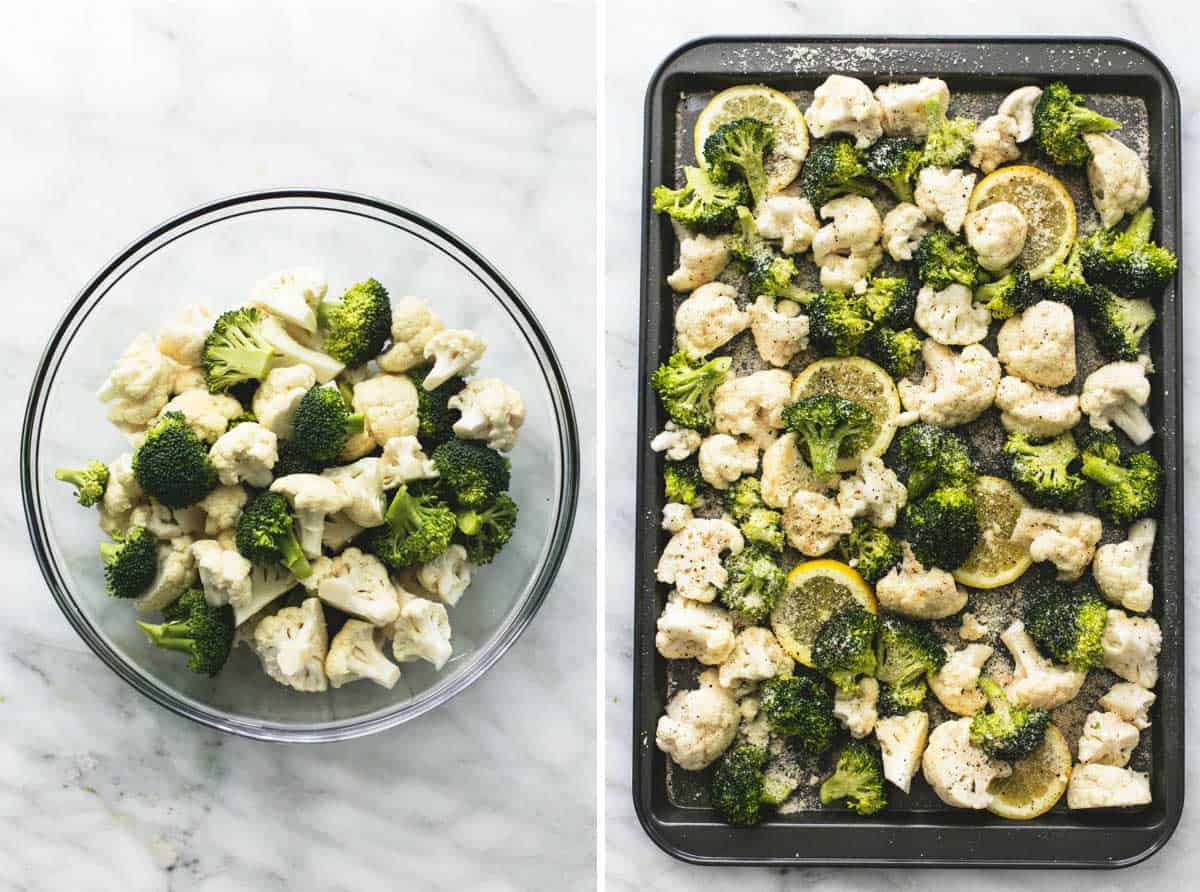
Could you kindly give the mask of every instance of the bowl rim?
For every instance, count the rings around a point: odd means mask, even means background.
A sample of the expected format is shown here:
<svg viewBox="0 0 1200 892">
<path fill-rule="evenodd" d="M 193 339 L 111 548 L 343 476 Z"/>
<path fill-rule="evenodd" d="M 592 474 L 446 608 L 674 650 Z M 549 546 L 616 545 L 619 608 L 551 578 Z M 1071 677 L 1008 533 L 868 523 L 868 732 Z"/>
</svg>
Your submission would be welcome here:
<svg viewBox="0 0 1200 892">
<path fill-rule="evenodd" d="M 325 743 L 361 737 L 398 726 L 448 702 L 478 680 L 505 655 L 529 625 L 549 593 L 566 554 L 576 514 L 580 472 L 579 435 L 572 398 L 564 370 L 540 322 L 516 289 L 482 254 L 448 228 L 402 205 L 352 191 L 311 187 L 277 187 L 225 196 L 193 207 L 150 228 L 119 251 L 84 285 L 58 320 L 36 365 L 23 418 L 20 445 L 20 484 L 25 521 L 39 569 L 57 605 L 76 632 L 103 663 L 138 692 L 169 711 L 210 728 L 250 739 L 287 743 Z M 293 199 L 339 202 L 386 214 L 442 240 L 472 263 L 491 282 L 480 282 L 497 296 L 528 340 L 546 381 L 555 412 L 563 479 L 555 522 L 543 562 L 535 569 L 527 599 L 515 605 L 484 646 L 477 651 L 473 663 L 449 681 L 426 689 L 427 697 L 416 697 L 362 716 L 317 723 L 286 723 L 213 713 L 213 708 L 169 689 L 119 655 L 88 620 L 61 579 L 50 548 L 42 510 L 35 456 L 48 387 L 57 371 L 58 346 L 101 285 L 113 286 L 112 276 L 132 261 L 129 271 L 141 263 L 141 252 L 161 239 L 202 218 L 248 204 Z M 333 207 L 305 206 L 309 210 L 336 211 Z"/>
</svg>

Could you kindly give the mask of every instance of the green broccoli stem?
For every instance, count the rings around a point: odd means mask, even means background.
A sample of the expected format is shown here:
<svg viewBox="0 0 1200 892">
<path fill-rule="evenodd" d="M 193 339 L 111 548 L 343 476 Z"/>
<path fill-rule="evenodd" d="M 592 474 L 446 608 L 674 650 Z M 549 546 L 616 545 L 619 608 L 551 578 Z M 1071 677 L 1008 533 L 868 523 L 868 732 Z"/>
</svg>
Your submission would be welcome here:
<svg viewBox="0 0 1200 892">
<path fill-rule="evenodd" d="M 272 365 L 274 357 L 274 351 L 267 349 L 259 349 L 248 347 L 231 347 L 216 347 L 214 351 L 226 365 L 235 370 L 256 380 L 261 380 L 266 377 Z"/>
<path fill-rule="evenodd" d="M 351 436 L 363 433 L 365 426 L 365 420 L 363 414 L 359 413 L 352 413 L 347 417 L 346 426 L 347 433 Z"/>
<path fill-rule="evenodd" d="M 1120 123 L 1085 106 L 1077 105 L 1070 112 L 1072 121 L 1082 134 L 1088 134 L 1102 132 L 1120 128 Z"/>
<path fill-rule="evenodd" d="M 78 487 L 91 482 L 91 478 L 86 469 L 60 468 L 56 470 L 54 475 L 56 480 L 69 483 Z"/>
<path fill-rule="evenodd" d="M 828 480 L 836 473 L 835 468 L 841 440 L 825 440 L 809 434 L 806 438 L 811 466 L 814 474 L 820 481 Z"/>
<path fill-rule="evenodd" d="M 994 680 L 985 677 L 980 679 L 978 683 L 980 689 L 987 699 L 990 707 L 995 714 L 1007 720 L 1011 711 L 1011 705 L 1000 686 Z"/>
<path fill-rule="evenodd" d="M 328 328 L 332 325 L 337 314 L 341 309 L 342 305 L 340 301 L 329 299 L 321 301 L 316 308 L 316 314 L 319 327 L 323 328 Z"/>
<path fill-rule="evenodd" d="M 104 542 L 99 544 L 99 552 L 102 559 L 105 563 L 109 563 L 119 555 L 122 546 L 120 544 L 111 542 Z"/>
<path fill-rule="evenodd" d="M 1147 244 L 1150 240 L 1154 221 L 1153 210 L 1147 207 L 1138 212 L 1132 219 L 1121 237 L 1123 241 L 1131 245 L 1140 245 Z"/>
<path fill-rule="evenodd" d="M 279 543 L 282 556 L 281 564 L 286 568 L 298 579 L 308 578 L 312 572 L 312 568 L 293 532 L 289 534 Z"/>
<path fill-rule="evenodd" d="M 1102 485 L 1110 488 L 1126 480 L 1128 475 L 1124 469 L 1102 458 L 1085 453 L 1081 467 L 1081 473 L 1085 476 Z"/>
<path fill-rule="evenodd" d="M 421 519 L 419 502 L 409 494 L 406 487 L 401 486 L 395 495 L 385 515 L 385 521 L 393 530 L 412 529 L 419 526 Z"/>
<path fill-rule="evenodd" d="M 136 624 L 156 646 L 166 649 L 191 654 L 195 646 L 195 640 L 188 635 L 189 630 L 187 622 L 170 622 L 156 625 L 137 621 Z"/>
<path fill-rule="evenodd" d="M 469 510 L 458 514 L 458 529 L 465 535 L 470 536 L 474 536 L 478 534 L 482 527 L 482 517 L 480 512 Z"/>
</svg>

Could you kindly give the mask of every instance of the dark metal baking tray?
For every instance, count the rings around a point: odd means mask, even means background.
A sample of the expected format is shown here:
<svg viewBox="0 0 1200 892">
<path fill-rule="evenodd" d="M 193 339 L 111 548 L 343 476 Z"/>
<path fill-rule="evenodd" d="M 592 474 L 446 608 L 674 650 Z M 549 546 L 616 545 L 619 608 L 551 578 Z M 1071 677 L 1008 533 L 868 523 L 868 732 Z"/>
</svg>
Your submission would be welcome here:
<svg viewBox="0 0 1200 892">
<path fill-rule="evenodd" d="M 1153 732 L 1146 757 L 1151 775 L 1153 805 L 1128 812 L 1070 812 L 1061 807 L 1032 822 L 1017 822 L 913 800 L 890 788 L 891 808 L 869 819 L 859 819 L 843 810 L 816 810 L 772 817 L 754 829 L 726 827 L 700 797 L 669 794 L 667 758 L 654 745 L 654 728 L 669 693 L 667 663 L 654 650 L 655 623 L 667 593 L 653 575 L 664 537 L 658 525 L 662 504 L 660 459 L 647 445 L 666 420 L 648 383 L 648 373 L 671 353 L 674 302 L 663 280 L 674 265 L 676 245 L 668 220 L 648 213 L 643 217 L 639 412 L 638 507 L 635 584 L 634 797 L 637 814 L 650 837 L 671 856 L 699 864 L 794 866 L 959 866 L 1113 868 L 1137 863 L 1159 850 L 1173 833 L 1182 812 L 1184 775 L 1183 545 L 1181 296 L 1177 279 L 1164 292 L 1150 344 L 1157 370 L 1150 412 L 1159 432 L 1151 444 L 1168 473 L 1153 580 L 1157 592 L 1155 614 L 1164 632 Z M 1180 252 L 1180 98 L 1170 73 L 1151 52 L 1126 40 L 1061 38 L 711 37 L 688 43 L 667 57 L 650 81 L 645 104 L 644 196 L 658 183 L 673 182 L 677 165 L 694 162 L 687 119 L 698 111 L 696 96 L 741 83 L 764 83 L 786 91 L 811 90 L 832 72 L 862 77 L 868 84 L 927 75 L 944 77 L 953 91 L 1006 91 L 1021 85 L 1062 79 L 1084 94 L 1135 97 L 1144 103 L 1149 162 L 1160 241 Z"/>
</svg>

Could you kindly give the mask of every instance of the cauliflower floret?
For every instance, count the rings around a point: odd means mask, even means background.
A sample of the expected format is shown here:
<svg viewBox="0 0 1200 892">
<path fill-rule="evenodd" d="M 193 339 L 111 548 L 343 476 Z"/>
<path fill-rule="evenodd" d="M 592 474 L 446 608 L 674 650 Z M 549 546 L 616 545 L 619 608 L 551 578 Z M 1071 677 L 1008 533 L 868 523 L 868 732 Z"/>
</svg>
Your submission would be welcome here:
<svg viewBox="0 0 1200 892">
<path fill-rule="evenodd" d="M 931 229 L 924 212 L 914 204 L 907 202 L 902 202 L 890 210 L 882 220 L 882 242 L 884 248 L 894 261 L 900 262 L 912 260 L 914 252 L 923 238 Z"/>
<path fill-rule="evenodd" d="M 225 548 L 215 540 L 200 540 L 192 544 L 191 551 L 198 570 L 206 601 L 213 606 L 222 606 L 235 602 L 245 602 L 250 598 L 252 585 L 250 577 L 252 563 L 235 550 Z"/>
<path fill-rule="evenodd" d="M 839 688 L 835 693 L 834 704 L 834 715 L 855 739 L 861 739 L 869 734 L 875 729 L 878 716 L 876 708 L 879 694 L 879 684 L 874 678 L 865 677 L 858 682 L 856 690 L 848 695 Z"/>
<path fill-rule="evenodd" d="M 340 513 L 327 517 L 322 536 L 322 545 L 325 549 L 335 552 L 340 551 L 365 529 L 347 518 L 344 514 Z"/>
<path fill-rule="evenodd" d="M 948 169 L 933 167 L 924 167 L 918 174 L 915 192 L 915 203 L 930 221 L 943 223 L 950 232 L 957 234 L 961 229 L 968 210 L 968 202 L 976 180 L 976 174 L 957 169 Z"/>
<path fill-rule="evenodd" d="M 732 483 L 745 474 L 751 474 L 758 468 L 758 451 L 755 442 L 748 438 L 740 440 L 726 434 L 715 434 L 704 439 L 698 452 L 698 464 L 703 479 L 718 490 L 724 490 Z"/>
<path fill-rule="evenodd" d="M 1158 677 L 1157 659 L 1162 643 L 1162 632 L 1156 620 L 1149 617 L 1131 617 L 1119 610 L 1110 609 L 1107 614 L 1107 621 L 1102 638 L 1105 667 L 1126 681 L 1135 683 L 1147 689 L 1153 689 L 1157 683 Z"/>
<path fill-rule="evenodd" d="M 443 602 L 452 607 L 456 605 L 471 583 L 475 566 L 467 560 L 467 552 L 463 546 L 454 544 L 436 558 L 419 566 L 417 573 L 417 577 L 422 587 L 439 598 Z"/>
<path fill-rule="evenodd" d="M 1044 300 L 1023 312 L 1008 319 L 1001 328 L 997 338 L 998 356 L 1008 373 L 1045 387 L 1059 387 L 1070 383 L 1076 376 L 1076 360 L 1074 316 L 1071 308 L 1059 302 Z"/>
<path fill-rule="evenodd" d="M 368 679 L 390 690 L 400 678 L 400 669 L 386 658 L 381 648 L 382 632 L 376 626 L 351 618 L 334 637 L 325 660 L 325 672 L 330 684 L 336 689 L 355 680 Z"/>
<path fill-rule="evenodd" d="M 292 434 L 292 417 L 302 398 L 316 383 L 316 374 L 310 366 L 300 364 L 292 366 L 273 368 L 256 391 L 252 403 L 252 409 L 258 423 L 272 432 L 280 439 L 289 439 Z M 237 425 L 236 429 L 246 425 Z"/>
<path fill-rule="evenodd" d="M 903 378 L 899 381 L 898 388 L 905 409 L 917 412 L 921 420 L 929 424 L 947 428 L 972 422 L 993 405 L 1001 375 L 1000 364 L 985 347 L 978 343 L 968 345 L 958 354 L 931 338 L 924 341 L 922 348 L 925 371 L 924 379 L 918 384 Z"/>
<path fill-rule="evenodd" d="M 239 485 L 222 485 L 217 487 L 197 504 L 204 512 L 204 531 L 206 535 L 215 536 L 224 530 L 234 529 L 248 499 L 245 489 Z"/>
<path fill-rule="evenodd" d="M 672 592 L 657 622 L 656 648 L 663 657 L 669 659 L 695 659 L 707 665 L 719 665 L 728 657 L 734 646 L 733 623 L 727 610 L 713 605 L 692 601 Z"/>
<path fill-rule="evenodd" d="M 974 613 L 968 612 L 962 614 L 960 627 L 958 631 L 959 638 L 965 641 L 971 642 L 980 640 L 987 636 L 989 632 L 988 627 L 978 619 Z"/>
<path fill-rule="evenodd" d="M 852 532 L 852 521 L 833 498 L 800 488 L 792 496 L 783 513 L 782 526 L 790 545 L 808 557 L 818 557 L 832 550 L 842 535 Z"/>
<path fill-rule="evenodd" d="M 332 481 L 342 492 L 347 502 L 341 513 L 350 521 L 364 529 L 384 524 L 387 505 L 381 458 L 367 457 L 345 465 L 328 468 L 320 475 Z"/>
<path fill-rule="evenodd" d="M 179 412 L 183 414 L 189 425 L 199 438 L 208 443 L 213 443 L 227 431 L 230 421 L 244 411 L 240 403 L 235 399 L 226 395 L 212 394 L 205 390 L 191 390 L 175 396 L 165 405 L 159 415 L 159 419 L 167 412 Z"/>
<path fill-rule="evenodd" d="M 202 390 L 207 389 L 207 382 L 202 368 L 194 367 L 186 367 L 176 364 L 169 393 L 173 396 L 194 390 Z"/>
<path fill-rule="evenodd" d="M 767 750 L 771 743 L 771 734 L 766 715 L 760 710 L 760 702 L 757 697 L 749 696 L 738 701 L 738 707 L 741 719 L 737 734 L 737 738 L 740 743 Z"/>
<path fill-rule="evenodd" d="M 398 583 L 396 589 L 400 604 L 399 617 L 384 631 L 392 641 L 393 657 L 400 663 L 414 662 L 419 659 L 429 662 L 439 672 L 453 653 L 451 641 L 452 633 L 445 605 L 417 596 Z"/>
<path fill-rule="evenodd" d="M 150 423 L 167 403 L 177 366 L 173 360 L 159 352 L 152 338 L 146 334 L 139 334 L 118 360 L 98 392 L 100 402 L 108 404 L 107 418 L 120 426 L 142 427 Z"/>
<path fill-rule="evenodd" d="M 1024 142 L 1032 137 L 1034 128 L 1033 113 L 1042 93 L 1042 88 L 1032 85 L 1016 89 L 1008 94 L 998 107 L 998 113 L 1013 119 L 1017 125 L 1016 139 L 1018 143 Z"/>
<path fill-rule="evenodd" d="M 1102 533 L 1102 525 L 1100 519 L 1081 512 L 1063 513 L 1027 507 L 1022 509 L 1010 538 L 1015 545 L 1028 547 L 1030 556 L 1035 562 L 1050 561 L 1057 568 L 1059 580 L 1077 580 L 1091 562 Z"/>
<path fill-rule="evenodd" d="M 1006 696 L 1015 703 L 1036 708 L 1052 709 L 1070 701 L 1077 696 L 1086 678 L 1086 672 L 1054 664 L 1039 653 L 1033 640 L 1025 630 L 1023 622 L 1015 621 L 1001 635 L 1001 640 L 1013 656 L 1015 669 L 1012 681 L 1006 688 Z"/>
<path fill-rule="evenodd" d="M 894 568 L 876 584 L 876 594 L 881 606 L 896 613 L 916 619 L 942 619 L 959 612 L 967 603 L 967 596 L 964 590 L 958 588 L 952 575 L 941 568 L 924 568 L 906 543 L 903 547 L 904 558 L 900 566 Z"/>
<path fill-rule="evenodd" d="M 801 253 L 809 249 L 820 226 L 813 208 L 807 199 L 785 194 L 774 194 L 766 197 L 757 207 L 754 220 L 757 232 L 763 238 L 781 241 L 781 252 L 789 255 Z"/>
<path fill-rule="evenodd" d="M 300 544 L 305 556 L 311 559 L 321 556 L 321 543 L 326 516 L 342 511 L 349 505 L 349 499 L 340 487 L 331 480 L 316 474 L 292 474 L 273 480 L 269 491 L 281 493 L 291 504 L 296 515 Z"/>
<path fill-rule="evenodd" d="M 273 477 L 272 470 L 278 460 L 278 438 L 272 430 L 262 424 L 254 422 L 243 422 L 219 437 L 210 450 L 209 455 L 222 483 L 231 486 L 242 482 L 258 488 L 269 486 Z"/>
<path fill-rule="evenodd" d="M 525 420 L 526 408 L 520 393 L 514 388 L 497 378 L 475 378 L 468 382 L 460 392 L 450 398 L 447 404 L 449 408 L 459 410 L 462 416 L 453 426 L 454 434 L 461 439 L 484 439 L 489 447 L 504 452 L 510 451 L 515 445 L 518 433 Z"/>
<path fill-rule="evenodd" d="M 983 304 L 975 302 L 970 288 L 954 283 L 939 291 L 930 286 L 923 286 L 918 293 L 915 315 L 915 322 L 935 341 L 946 346 L 960 346 L 974 344 L 987 337 L 991 317 L 990 312 Z"/>
<path fill-rule="evenodd" d="M 868 276 L 882 263 L 882 249 L 877 244 L 866 253 L 846 255 L 832 254 L 825 257 L 819 265 L 820 273 L 819 281 L 823 289 L 840 292 L 860 291 L 865 289 Z"/>
<path fill-rule="evenodd" d="M 651 449 L 656 452 L 665 452 L 667 459 L 674 461 L 683 461 L 697 451 L 703 439 L 701 434 L 694 430 L 677 426 L 673 421 L 668 420 L 663 431 L 656 435 L 651 442 Z"/>
<path fill-rule="evenodd" d="M 792 375 L 785 370 L 773 369 L 727 379 L 716 390 L 714 400 L 715 430 L 737 437 L 748 436 L 760 449 L 769 446 L 778 436 L 777 431 L 783 428 L 782 410 L 791 401 L 790 394 Z"/>
<path fill-rule="evenodd" d="M 679 266 L 667 279 L 667 284 L 676 292 L 688 292 L 715 280 L 727 266 L 730 254 L 727 240 L 721 236 L 714 237 L 703 234 L 688 235 L 680 241 L 680 255 Z"/>
<path fill-rule="evenodd" d="M 1118 682 L 1097 701 L 1100 707 L 1115 714 L 1124 721 L 1142 730 L 1150 727 L 1148 712 L 1157 696 L 1139 685 L 1126 682 Z"/>
<path fill-rule="evenodd" d="M 769 629 L 755 626 L 743 630 L 736 637 L 731 651 L 719 666 L 718 675 L 719 684 L 735 697 L 743 696 L 760 682 L 779 675 L 789 675 L 793 672 L 794 662 L 783 649 L 776 637 Z"/>
<path fill-rule="evenodd" d="M 1070 777 L 1067 793 L 1068 809 L 1128 807 L 1150 804 L 1152 800 L 1148 774 L 1137 772 L 1131 769 L 1099 764 L 1082 764 L 1074 767 Z"/>
<path fill-rule="evenodd" d="M 988 117 L 980 123 L 973 133 L 973 145 L 969 159 L 971 166 L 981 169 L 985 174 L 990 173 L 1003 164 L 1020 157 L 1020 150 L 1017 145 L 1019 130 L 1017 121 L 1003 113 Z"/>
<path fill-rule="evenodd" d="M 798 352 L 808 348 L 809 318 L 801 312 L 800 303 L 786 299 L 777 299 L 764 295 L 757 298 L 748 310 L 750 327 L 757 351 L 764 361 L 774 366 L 781 367 L 788 365 Z"/>
<path fill-rule="evenodd" d="M 948 107 L 950 98 L 949 88 L 942 79 L 923 77 L 918 82 L 901 84 L 893 83 L 877 87 L 874 94 L 881 107 L 883 132 L 889 136 L 901 136 L 922 140 L 928 135 L 928 119 L 927 104 L 932 101 L 942 108 Z"/>
<path fill-rule="evenodd" d="M 870 253 L 881 239 L 882 222 L 875 206 L 868 198 L 857 195 L 847 195 L 834 199 L 820 208 L 821 219 L 832 220 L 818 231 L 812 243 L 813 258 L 819 266 L 830 255 L 864 255 Z"/>
<path fill-rule="evenodd" d="M 719 589 L 724 588 L 728 577 L 722 562 L 722 553 L 739 554 L 744 546 L 744 539 L 737 527 L 725 520 L 696 518 L 673 536 L 661 554 L 656 570 L 656 578 L 661 582 L 675 585 L 681 597 L 706 603 L 713 602 Z"/>
<path fill-rule="evenodd" d="M 998 272 L 1006 268 L 1018 258 L 1023 250 L 1028 232 L 1028 224 L 1020 209 L 1008 201 L 1000 201 L 971 212 L 965 217 L 964 230 L 967 242 L 976 253 L 980 266 L 991 272 Z"/>
<path fill-rule="evenodd" d="M 388 625 L 397 619 L 400 609 L 396 590 L 389 577 L 386 567 L 374 556 L 352 547 L 332 559 L 317 587 L 317 596 L 324 602 L 376 626 Z"/>
<path fill-rule="evenodd" d="M 167 540 L 159 540 L 156 548 L 157 558 L 157 571 L 153 581 L 145 592 L 133 601 L 138 611 L 147 612 L 159 611 L 179 598 L 196 580 L 195 560 L 191 549 L 194 539 L 187 534 Z"/>
<path fill-rule="evenodd" d="M 1133 524 L 1129 529 L 1126 541 L 1102 546 L 1097 549 L 1093 563 L 1093 574 L 1099 588 L 1107 600 L 1128 610 L 1142 613 L 1150 610 L 1153 600 L 1154 589 L 1149 580 L 1150 563 L 1157 527 L 1155 519 L 1144 519 Z"/>
<path fill-rule="evenodd" d="M 862 149 L 874 143 L 883 134 L 881 105 L 867 85 L 858 79 L 835 74 L 829 76 L 814 92 L 813 102 L 804 113 L 804 118 L 813 137 L 822 138 L 837 133 L 846 133 L 854 137 L 857 148 Z"/>
<path fill-rule="evenodd" d="M 1083 138 L 1092 153 L 1087 169 L 1093 203 L 1100 216 L 1103 227 L 1111 228 L 1127 214 L 1133 214 L 1146 204 L 1150 194 L 1150 183 L 1147 169 L 1136 152 L 1109 135 L 1101 133 L 1084 134 Z"/>
<path fill-rule="evenodd" d="M 157 341 L 157 350 L 186 368 L 195 368 L 201 365 L 204 344 L 215 320 L 213 312 L 208 306 L 201 304 L 193 304 L 187 306 L 170 322 L 160 331 Z"/>
<path fill-rule="evenodd" d="M 1093 711 L 1086 717 L 1078 744 L 1078 761 L 1087 764 L 1102 764 L 1123 767 L 1128 764 L 1130 758 L 1139 741 L 1139 731 L 1135 726 L 1126 722 L 1114 713 Z"/>
<path fill-rule="evenodd" d="M 393 489 L 402 484 L 416 480 L 433 479 L 440 475 L 431 459 L 426 456 L 417 437 L 411 436 L 392 437 L 385 442 L 380 460 L 380 472 L 386 489 Z"/>
<path fill-rule="evenodd" d="M 945 722 L 937 727 L 930 736 L 922 760 L 924 777 L 941 800 L 952 807 L 975 809 L 986 809 L 993 798 L 988 787 L 994 779 L 1010 776 L 1012 767 L 1007 763 L 993 759 L 971 743 L 970 734 L 971 719 L 963 718 Z"/>
<path fill-rule="evenodd" d="M 1006 376 L 1001 379 L 996 391 L 995 404 L 1001 411 L 1001 422 L 1007 430 L 1023 433 L 1038 439 L 1053 437 L 1075 427 L 1081 419 L 1079 397 L 1074 394 L 1061 394 L 1049 389 L 1040 388 L 1014 376 Z"/>
<path fill-rule="evenodd" d="M 690 506 L 678 503 L 669 503 L 663 506 L 661 525 L 662 529 L 674 533 L 683 529 L 694 517 Z"/>
<path fill-rule="evenodd" d="M 352 404 L 355 412 L 363 414 L 366 431 L 376 443 L 386 443 L 390 438 L 416 435 L 418 430 L 418 397 L 415 385 L 406 376 L 382 374 L 354 384 Z"/>
<path fill-rule="evenodd" d="M 144 527 L 158 539 L 171 538 L 186 534 L 198 534 L 203 531 L 205 524 L 205 516 L 203 511 L 197 504 L 178 509 L 172 509 L 151 498 L 134 507 L 128 518 L 129 524 Z"/>
<path fill-rule="evenodd" d="M 1095 429 L 1109 431 L 1114 425 L 1127 435 L 1135 445 L 1142 445 L 1154 436 L 1154 430 L 1143 408 L 1149 400 L 1151 389 L 1147 374 L 1152 368 L 1150 357 L 1142 355 L 1136 361 L 1114 362 L 1097 369 L 1085 379 L 1080 399 L 1080 409 L 1088 415 L 1090 426 Z"/>
<path fill-rule="evenodd" d="M 131 453 L 124 453 L 112 461 L 108 466 L 109 476 L 99 508 L 100 526 L 106 532 L 127 528 L 130 514 L 135 507 L 144 502 L 145 497 L 133 474 Z"/>
<path fill-rule="evenodd" d="M 718 684 L 717 670 L 711 669 L 701 674 L 698 689 L 677 692 L 668 703 L 664 714 L 658 721 L 656 731 L 656 745 L 684 770 L 697 771 L 707 767 L 727 749 L 736 735 L 739 724 L 740 714 L 734 698 Z"/>
<path fill-rule="evenodd" d="M 710 283 L 697 289 L 678 306 L 675 318 L 677 348 L 695 357 L 706 356 L 726 343 L 749 326 L 749 317 L 747 313 L 739 309 L 736 302 L 737 292 L 733 286 L 720 283 Z"/>
<path fill-rule="evenodd" d="M 941 704 L 949 711 L 964 716 L 972 716 L 986 706 L 987 701 L 978 684 L 982 668 L 994 653 L 993 648 L 987 645 L 971 644 L 960 650 L 951 652 L 947 645 L 948 658 L 939 672 L 928 676 L 929 686 Z"/>
<path fill-rule="evenodd" d="M 258 621 L 254 634 L 254 648 L 267 674 L 281 684 L 303 692 L 323 692 L 328 688 L 325 666 L 328 644 L 328 636 L 321 602 L 316 598 L 308 598 L 298 607 L 287 607 Z"/>
<path fill-rule="evenodd" d="M 456 376 L 468 376 L 474 373 L 477 364 L 483 356 L 487 348 L 486 342 L 476 332 L 468 330 L 441 330 L 428 339 L 424 348 L 424 359 L 433 361 L 433 366 L 427 374 L 423 382 L 425 389 L 432 390 Z"/>
<path fill-rule="evenodd" d="M 885 778 L 907 794 L 910 789 L 911 781 L 919 767 L 928 739 L 929 718 L 927 712 L 920 710 L 913 710 L 902 716 L 894 716 L 878 719 L 875 725 L 875 735 L 880 747 Z"/>
<path fill-rule="evenodd" d="M 426 301 L 414 296 L 404 296 L 392 302 L 392 324 L 391 329 L 392 345 L 376 359 L 380 368 L 387 372 L 402 373 L 424 364 L 426 343 L 437 333 L 444 329 L 444 325 Z"/>
<path fill-rule="evenodd" d="M 255 306 L 311 334 L 317 330 L 316 306 L 325 298 L 328 286 L 323 272 L 313 268 L 302 267 L 274 273 L 258 281 L 252 290 L 250 304 Z"/>
<path fill-rule="evenodd" d="M 896 523 L 898 511 L 907 503 L 907 489 L 892 470 L 886 467 L 882 460 L 876 456 L 863 456 L 856 475 L 841 480 L 837 497 L 839 507 L 849 518 L 866 517 L 873 526 L 885 528 L 893 527 Z"/>
<path fill-rule="evenodd" d="M 764 502 L 774 509 L 785 509 L 798 489 L 816 492 L 825 491 L 837 484 L 835 480 L 824 482 L 817 480 L 808 464 L 796 434 L 789 432 L 776 439 L 765 451 L 762 457 L 761 491 Z"/>
</svg>

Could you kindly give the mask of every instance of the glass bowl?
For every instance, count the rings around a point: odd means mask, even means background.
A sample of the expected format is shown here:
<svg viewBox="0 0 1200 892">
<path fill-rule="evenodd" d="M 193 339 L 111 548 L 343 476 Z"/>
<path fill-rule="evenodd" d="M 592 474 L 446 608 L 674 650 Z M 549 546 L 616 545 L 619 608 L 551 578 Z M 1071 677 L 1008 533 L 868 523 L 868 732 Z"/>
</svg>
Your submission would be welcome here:
<svg viewBox="0 0 1200 892">
<path fill-rule="evenodd" d="M 75 630 L 107 666 L 143 694 L 173 712 L 214 728 L 253 738 L 294 742 L 320 742 L 356 737 L 398 725 L 440 705 L 473 683 L 511 647 L 545 599 L 564 555 L 575 511 L 579 473 L 578 438 L 568 386 L 545 332 L 512 286 L 478 253 L 443 227 L 397 205 L 360 195 L 312 189 L 284 189 L 222 199 L 183 214 L 152 229 L 119 254 L 87 284 L 54 331 L 34 377 L 22 433 L 21 470 L 25 514 L 37 560 L 53 596 Z M 439 674 L 425 662 L 401 664 L 402 680 L 390 691 L 364 680 L 322 694 L 298 693 L 269 679 L 248 647 L 237 646 L 223 672 L 214 680 L 191 673 L 177 655 L 150 646 L 133 622 L 139 616 L 131 604 L 106 597 L 97 547 L 102 537 L 95 511 L 78 506 L 70 487 L 52 479 L 56 466 L 76 466 L 93 457 L 108 461 L 130 447 L 108 421 L 95 394 L 111 365 L 139 331 L 154 332 L 189 302 L 205 301 L 218 310 L 241 303 L 260 276 L 299 264 L 323 268 L 333 291 L 372 275 L 396 295 L 417 294 L 430 299 L 448 326 L 481 331 L 489 345 L 479 373 L 501 377 L 523 393 L 528 415 L 512 457 L 512 495 L 522 509 L 514 537 L 496 561 L 481 569 L 460 604 L 450 609 L 454 655 Z"/>
</svg>

